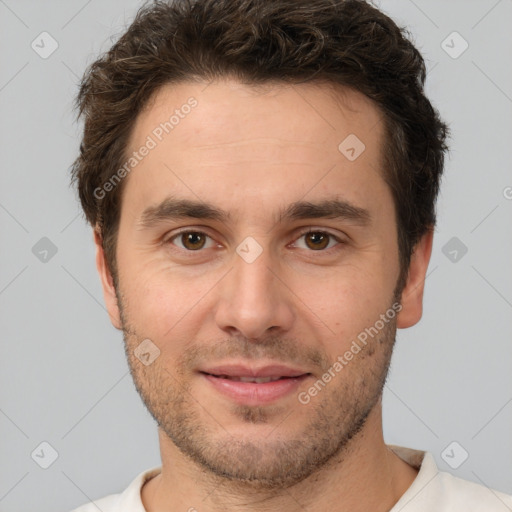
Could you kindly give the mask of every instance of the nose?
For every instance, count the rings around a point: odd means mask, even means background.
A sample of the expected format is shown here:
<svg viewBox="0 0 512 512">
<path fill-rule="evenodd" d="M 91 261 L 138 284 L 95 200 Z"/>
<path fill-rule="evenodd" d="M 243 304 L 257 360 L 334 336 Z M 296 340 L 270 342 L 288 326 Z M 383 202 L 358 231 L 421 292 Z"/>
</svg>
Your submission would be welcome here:
<svg viewBox="0 0 512 512">
<path fill-rule="evenodd" d="M 274 260 L 268 248 L 263 248 L 262 252 L 254 261 L 248 262 L 237 254 L 234 255 L 233 268 L 219 284 L 217 291 L 218 295 L 218 305 L 216 310 L 215 319 L 219 328 L 231 335 L 239 335 L 255 341 L 271 333 L 276 335 L 290 330 L 294 319 L 294 312 L 292 301 L 293 293 L 287 286 L 283 275 L 279 273 L 280 264 Z"/>
</svg>

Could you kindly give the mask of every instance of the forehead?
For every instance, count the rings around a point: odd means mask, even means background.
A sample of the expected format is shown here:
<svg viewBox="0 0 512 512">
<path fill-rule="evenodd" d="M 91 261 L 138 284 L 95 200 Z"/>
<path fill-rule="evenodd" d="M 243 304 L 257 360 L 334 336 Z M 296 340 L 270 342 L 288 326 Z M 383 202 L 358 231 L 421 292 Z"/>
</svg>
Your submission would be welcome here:
<svg viewBox="0 0 512 512">
<path fill-rule="evenodd" d="M 222 78 L 209 84 L 190 82 L 164 85 L 153 94 L 136 120 L 132 140 L 151 131 L 177 114 L 179 118 L 172 121 L 173 137 L 184 142 L 193 134 L 194 139 L 190 144 L 199 147 L 202 141 L 209 145 L 233 142 L 234 133 L 241 137 L 250 130 L 250 134 L 265 137 L 282 137 L 301 142 L 306 141 L 316 143 L 323 141 L 330 135 L 335 141 L 341 136 L 348 124 L 362 135 L 376 126 L 375 135 L 379 137 L 381 114 L 378 106 L 366 96 L 352 89 L 330 83 L 286 84 L 275 82 L 260 84 L 244 84 L 232 79 Z M 194 126 L 187 130 L 189 123 L 183 122 L 189 117 L 195 120 Z M 186 105 L 192 101 L 198 103 L 191 109 Z"/>
<path fill-rule="evenodd" d="M 332 189 L 333 184 L 341 191 L 353 183 L 352 200 L 363 195 L 363 181 L 381 181 L 382 116 L 376 105 L 364 95 L 350 89 L 319 83 L 287 85 L 283 84 L 246 85 L 233 80 L 223 79 L 209 84 L 190 82 L 163 86 L 153 96 L 137 118 L 127 148 L 127 158 L 145 146 L 151 147 L 132 169 L 127 177 L 126 190 L 132 206 L 144 206 L 180 189 L 186 196 L 211 197 L 221 193 L 224 202 L 241 189 L 246 200 L 255 199 L 267 196 L 275 201 L 287 193 L 301 197 L 310 190 L 322 194 Z"/>
</svg>

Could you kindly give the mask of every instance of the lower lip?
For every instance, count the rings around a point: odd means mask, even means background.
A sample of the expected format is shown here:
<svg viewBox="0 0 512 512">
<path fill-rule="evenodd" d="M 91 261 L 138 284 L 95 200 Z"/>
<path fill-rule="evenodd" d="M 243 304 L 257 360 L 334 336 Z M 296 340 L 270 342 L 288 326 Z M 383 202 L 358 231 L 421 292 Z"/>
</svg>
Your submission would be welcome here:
<svg viewBox="0 0 512 512">
<path fill-rule="evenodd" d="M 208 380 L 218 391 L 240 403 L 251 405 L 256 405 L 269 403 L 296 392 L 298 388 L 311 374 L 306 374 L 298 377 L 286 378 L 264 383 L 256 383 L 236 381 L 203 373 L 202 376 Z"/>
</svg>

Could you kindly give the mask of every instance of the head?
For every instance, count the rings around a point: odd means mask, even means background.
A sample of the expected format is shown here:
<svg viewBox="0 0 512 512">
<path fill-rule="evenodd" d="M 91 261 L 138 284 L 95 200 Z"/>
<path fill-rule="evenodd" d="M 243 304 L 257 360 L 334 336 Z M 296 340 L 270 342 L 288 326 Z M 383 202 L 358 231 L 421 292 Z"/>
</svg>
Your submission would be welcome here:
<svg viewBox="0 0 512 512">
<path fill-rule="evenodd" d="M 127 357 L 138 391 L 168 440 L 202 466 L 223 477 L 274 486 L 301 480 L 344 450 L 363 428 L 380 400 L 397 328 L 413 326 L 422 315 L 423 282 L 431 251 L 437 197 L 446 148 L 447 128 L 424 94 L 425 68 L 423 59 L 406 35 L 390 18 L 363 0 L 201 0 L 153 3 L 141 9 L 129 29 L 110 50 L 87 69 L 76 101 L 85 122 L 80 154 L 72 169 L 85 215 L 95 230 L 97 262 L 112 323 L 124 332 Z M 277 362 L 303 370 L 306 375 L 294 394 L 266 404 L 235 401 L 217 392 L 202 373 L 210 364 L 232 361 Z M 138 346 L 148 338 L 155 357 L 147 366 L 136 355 Z M 327 371 L 332 377 L 319 392 L 306 393 Z M 307 404 L 297 398 L 315 395 Z M 349 350 L 354 356 L 339 362 Z"/>
</svg>

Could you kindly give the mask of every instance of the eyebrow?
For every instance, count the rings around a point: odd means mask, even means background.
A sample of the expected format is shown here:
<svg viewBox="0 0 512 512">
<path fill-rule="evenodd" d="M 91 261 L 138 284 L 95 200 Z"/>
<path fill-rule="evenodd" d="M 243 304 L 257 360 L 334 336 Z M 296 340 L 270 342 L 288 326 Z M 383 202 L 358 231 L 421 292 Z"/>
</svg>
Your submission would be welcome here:
<svg viewBox="0 0 512 512">
<path fill-rule="evenodd" d="M 188 218 L 212 220 L 227 223 L 233 220 L 231 214 L 209 203 L 203 201 L 168 197 L 157 205 L 146 208 L 143 212 L 138 223 L 139 228 L 150 228 L 162 222 Z M 354 205 L 345 200 L 336 198 L 316 202 L 298 201 L 292 203 L 278 213 L 276 223 L 282 223 L 288 221 L 318 218 L 348 220 L 362 226 L 367 226 L 371 221 L 371 216 L 368 210 Z"/>
</svg>

